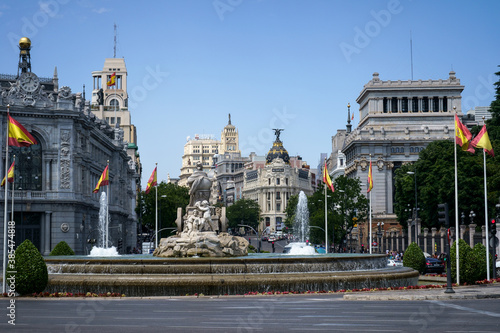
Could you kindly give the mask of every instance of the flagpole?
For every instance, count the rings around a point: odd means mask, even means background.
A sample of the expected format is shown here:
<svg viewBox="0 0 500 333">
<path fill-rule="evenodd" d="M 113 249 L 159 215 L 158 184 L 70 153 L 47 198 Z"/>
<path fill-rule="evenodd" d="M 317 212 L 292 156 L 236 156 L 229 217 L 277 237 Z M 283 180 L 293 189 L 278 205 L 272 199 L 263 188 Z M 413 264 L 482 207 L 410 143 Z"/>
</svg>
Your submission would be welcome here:
<svg viewBox="0 0 500 333">
<path fill-rule="evenodd" d="M 7 208 L 8 200 L 7 202 L 8 188 L 8 183 L 6 178 L 4 197 L 4 217 L 3 252 L 2 256 L 3 266 L 3 272 L 2 289 L 2 293 L 6 293 L 6 274 L 7 264 L 6 260 L 7 248 L 7 224 L 8 220 L 7 213 L 8 215 Z M 8 145 L 9 137 L 9 120 L 7 116 L 6 125 L 7 125 L 6 132 L 6 143 L 5 141 L 6 147 L 5 163 L 5 167 L 6 177 L 7 177 L 8 163 L 8 159 L 9 143 Z M 8 103 L 7 108 L 7 114 L 8 116 L 10 110 L 10 106 Z"/>
<path fill-rule="evenodd" d="M 491 279 L 490 278 L 490 271 L 489 250 L 489 240 L 488 219 L 488 215 L 487 194 L 487 185 L 486 164 L 486 160 L 485 151 L 483 148 L 483 154 L 484 176 L 484 191 L 485 213 L 485 221 L 486 243 L 486 254 L 487 276 L 487 280 Z M 484 116 L 483 119 L 484 121 Z"/>
<path fill-rule="evenodd" d="M 369 236 L 370 234 L 369 240 L 370 244 L 369 249 L 371 255 L 372 253 L 372 193 L 370 188 L 369 197 L 370 204 L 369 207 Z M 371 175 L 371 182 L 373 182 L 373 172 Z M 371 153 L 370 156 L 370 165 L 371 167 L 371 159 Z M 370 187 L 370 184 L 367 186 Z"/>
<path fill-rule="evenodd" d="M 327 212 L 327 185 L 325 182 L 324 186 L 325 204 L 325 253 L 328 253 L 328 231 Z M 325 162 L 326 164 L 326 160 L 325 158 Z M 326 171 L 327 173 L 327 170 Z"/>
<path fill-rule="evenodd" d="M 12 195 L 11 204 L 11 221 L 14 221 L 14 203 L 15 185 L 15 180 L 13 176 L 12 186 L 12 190 L 11 191 Z M 15 163 L 16 155 L 13 155 L 13 166 L 14 164 L 13 173 L 15 168 Z M 6 177 L 6 182 L 8 182 L 8 171 Z"/>
<path fill-rule="evenodd" d="M 460 285 L 459 268 L 459 238 L 458 205 L 458 187 L 457 164 L 457 145 L 454 141 L 454 159 L 455 193 L 455 225 L 456 247 L 456 267 L 457 285 Z M 455 139 L 457 135 L 457 121 L 454 121 L 455 133 Z M 455 116 L 457 115 L 456 106 L 453 107 L 455 112 Z"/>
<path fill-rule="evenodd" d="M 105 241 L 106 243 L 104 248 L 108 248 L 109 230 L 109 196 L 110 192 L 109 175 L 109 160 L 107 160 L 107 173 L 108 181 L 107 194 L 106 198 L 107 200 L 106 217 L 106 221 L 105 226 L 106 224 L 106 229 L 105 231 L 106 237 Z"/>
<path fill-rule="evenodd" d="M 157 240 L 158 232 L 158 197 L 157 186 L 155 186 L 155 250 L 158 246 L 158 238 Z"/>
</svg>

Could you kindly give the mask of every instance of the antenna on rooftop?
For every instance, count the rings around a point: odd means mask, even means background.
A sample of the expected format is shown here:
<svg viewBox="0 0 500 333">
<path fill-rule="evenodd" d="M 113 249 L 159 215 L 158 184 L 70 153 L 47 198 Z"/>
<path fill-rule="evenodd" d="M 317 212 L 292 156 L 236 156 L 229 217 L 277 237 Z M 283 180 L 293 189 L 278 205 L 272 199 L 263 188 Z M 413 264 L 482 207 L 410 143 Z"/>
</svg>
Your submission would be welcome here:
<svg viewBox="0 0 500 333">
<path fill-rule="evenodd" d="M 113 58 L 116 58 L 116 52 L 117 36 L 117 26 L 115 22 L 114 24 L 114 54 Z"/>
<path fill-rule="evenodd" d="M 412 34 L 410 29 L 410 49 L 411 65 L 411 80 L 413 80 L 413 60 L 412 43 Z"/>
</svg>

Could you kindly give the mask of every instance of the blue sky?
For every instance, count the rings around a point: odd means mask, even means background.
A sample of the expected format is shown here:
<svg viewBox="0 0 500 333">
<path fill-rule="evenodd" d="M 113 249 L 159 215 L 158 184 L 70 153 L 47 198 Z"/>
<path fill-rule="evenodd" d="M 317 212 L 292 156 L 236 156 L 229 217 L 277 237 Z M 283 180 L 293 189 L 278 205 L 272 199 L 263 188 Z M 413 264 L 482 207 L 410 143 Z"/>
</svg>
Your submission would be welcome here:
<svg viewBox="0 0 500 333">
<path fill-rule="evenodd" d="M 356 97 L 375 72 L 379 72 L 382 80 L 407 80 L 411 78 L 410 53 L 410 30 L 413 42 L 413 79 L 446 79 L 452 68 L 465 87 L 462 106 L 464 110 L 490 104 L 494 97 L 493 83 L 500 64 L 499 22 L 500 1 L 443 1 L 409 0 L 391 1 L 251 0 L 192 0 L 136 1 L 59 0 L 25 1 L 0 1 L 0 73 L 16 73 L 18 57 L 17 42 L 22 35 L 32 39 L 32 70 L 40 76 L 50 77 L 57 65 L 60 85 L 70 86 L 74 92 L 81 91 L 84 83 L 89 98 L 92 86 L 91 72 L 102 69 L 105 57 L 113 57 L 113 23 L 118 25 L 117 57 L 124 57 L 127 67 L 132 121 L 138 129 L 138 144 L 144 171 L 142 182 L 144 187 L 157 161 L 159 180 L 179 176 L 185 138 L 197 134 L 214 134 L 218 139 L 230 112 L 233 124 L 239 129 L 241 152 L 246 155 L 253 151 L 260 155 L 266 154 L 273 142 L 273 127 L 285 128 L 280 138 L 291 155 L 301 155 L 313 168 L 318 164 L 320 152 L 331 152 L 331 137 L 340 128 L 345 128 L 348 102 L 355 113 L 354 127 L 359 120 Z"/>
</svg>

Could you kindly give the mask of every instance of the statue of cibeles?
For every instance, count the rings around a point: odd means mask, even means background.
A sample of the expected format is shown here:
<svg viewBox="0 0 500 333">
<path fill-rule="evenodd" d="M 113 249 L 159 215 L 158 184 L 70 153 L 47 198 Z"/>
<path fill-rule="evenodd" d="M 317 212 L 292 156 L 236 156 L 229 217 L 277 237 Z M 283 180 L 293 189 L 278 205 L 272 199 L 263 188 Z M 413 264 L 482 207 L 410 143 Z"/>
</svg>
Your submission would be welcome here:
<svg viewBox="0 0 500 333">
<path fill-rule="evenodd" d="M 212 181 L 204 170 L 200 161 L 196 165 L 197 170 L 192 173 L 188 178 L 187 183 L 190 187 L 189 196 L 190 194 L 190 206 L 194 206 L 197 201 L 209 200 L 212 185 Z"/>
</svg>

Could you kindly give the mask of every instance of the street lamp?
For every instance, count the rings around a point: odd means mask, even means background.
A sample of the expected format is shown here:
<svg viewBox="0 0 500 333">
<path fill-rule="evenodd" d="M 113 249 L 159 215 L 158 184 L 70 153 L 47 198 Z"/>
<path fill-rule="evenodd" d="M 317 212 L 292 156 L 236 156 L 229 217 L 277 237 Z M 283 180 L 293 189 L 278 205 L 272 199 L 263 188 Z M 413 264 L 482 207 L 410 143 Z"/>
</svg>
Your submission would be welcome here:
<svg viewBox="0 0 500 333">
<path fill-rule="evenodd" d="M 382 230 L 381 230 L 384 224 L 384 222 L 378 222 L 377 225 L 378 226 L 378 230 L 377 235 L 379 240 L 378 245 L 378 249 L 379 251 L 377 252 L 381 253 L 381 242 L 382 234 Z"/>
<path fill-rule="evenodd" d="M 419 245 L 418 236 L 418 209 L 417 190 L 417 181 L 416 176 L 417 178 L 416 170 L 417 170 L 415 165 L 415 172 L 409 171 L 408 170 L 407 174 L 414 175 L 415 193 L 415 238 L 417 245 Z"/>
<path fill-rule="evenodd" d="M 471 225 L 472 223 L 473 225 L 473 221 L 476 215 L 472 209 L 469 215 Z"/>
<path fill-rule="evenodd" d="M 261 250 L 261 236 L 254 228 L 249 225 L 243 224 L 238 224 L 238 226 L 243 227 L 247 227 L 253 230 L 254 232 L 257 236 L 259 241 L 258 251 L 260 254 Z"/>
</svg>

